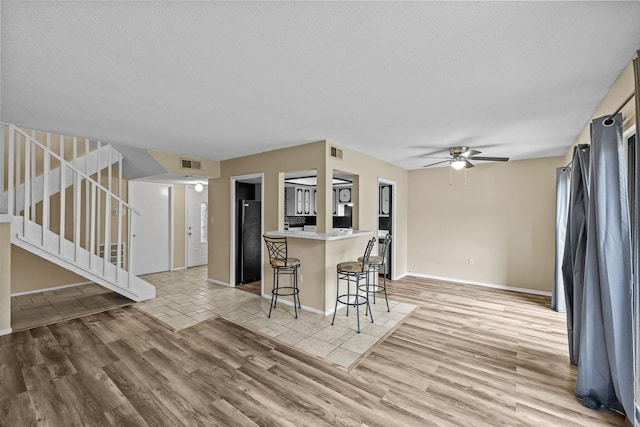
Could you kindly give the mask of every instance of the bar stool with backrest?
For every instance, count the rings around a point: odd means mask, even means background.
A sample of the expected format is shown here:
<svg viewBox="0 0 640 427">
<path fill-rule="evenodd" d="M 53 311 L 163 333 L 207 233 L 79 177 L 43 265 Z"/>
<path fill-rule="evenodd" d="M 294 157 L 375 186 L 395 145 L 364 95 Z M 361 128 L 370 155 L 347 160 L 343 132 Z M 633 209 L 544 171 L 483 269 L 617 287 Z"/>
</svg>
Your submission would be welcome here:
<svg viewBox="0 0 640 427">
<path fill-rule="evenodd" d="M 382 246 L 380 252 L 380 256 L 370 256 L 369 261 L 369 271 L 374 274 L 374 283 L 371 283 L 367 292 L 373 294 L 373 303 L 376 304 L 376 293 L 384 293 L 388 313 L 390 310 L 386 290 L 386 263 L 387 255 L 391 241 L 391 235 L 388 233 L 382 242 Z M 383 272 L 383 286 L 380 285 L 378 276 L 379 272 Z M 360 290 L 365 291 L 365 286 L 360 285 Z M 362 257 L 358 258 L 359 263 L 362 261 Z"/>
<path fill-rule="evenodd" d="M 369 260 L 372 249 L 376 240 L 374 236 L 368 243 L 361 261 L 342 262 L 337 265 L 336 301 L 332 323 L 334 325 L 338 304 L 341 303 L 347 306 L 346 313 L 348 317 L 349 306 L 355 306 L 357 311 L 357 332 L 360 333 L 359 306 L 365 304 L 367 305 L 367 311 L 371 318 L 371 322 L 374 322 L 368 299 L 369 269 Z M 340 280 L 347 280 L 347 294 L 340 294 Z M 359 293 L 360 285 L 360 280 L 364 278 L 366 280 L 364 296 Z M 355 283 L 354 293 L 351 293 L 351 283 L 352 279 Z"/>
<path fill-rule="evenodd" d="M 298 269 L 301 265 L 300 260 L 296 258 L 288 257 L 287 241 L 287 237 L 273 237 L 264 235 L 263 237 L 268 250 L 270 260 L 270 264 L 273 269 L 274 275 L 271 301 L 268 319 L 271 315 L 272 309 L 276 307 L 278 296 L 293 296 L 293 301 L 295 316 L 296 320 L 298 318 L 297 309 L 301 307 L 298 284 Z M 280 274 L 291 275 L 293 283 L 289 286 L 279 286 L 279 278 Z"/>
</svg>

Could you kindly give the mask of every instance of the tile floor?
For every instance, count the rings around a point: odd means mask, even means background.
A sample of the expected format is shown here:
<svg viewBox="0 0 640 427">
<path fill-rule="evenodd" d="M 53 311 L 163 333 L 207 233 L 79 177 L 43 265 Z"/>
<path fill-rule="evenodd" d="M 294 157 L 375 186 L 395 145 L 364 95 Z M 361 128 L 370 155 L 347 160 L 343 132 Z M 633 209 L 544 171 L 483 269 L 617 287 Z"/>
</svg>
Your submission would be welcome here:
<svg viewBox="0 0 640 427">
<path fill-rule="evenodd" d="M 150 274 L 141 277 L 156 286 L 157 295 L 155 300 L 135 304 L 136 308 L 159 320 L 174 330 L 179 330 L 209 319 L 221 316 L 227 319 L 291 345 L 306 352 L 349 369 L 370 352 L 374 345 L 392 332 L 416 307 L 410 304 L 389 301 L 391 311 L 387 313 L 383 298 L 372 305 L 375 324 L 364 318 L 364 310 L 361 311 L 361 333 L 357 335 L 355 309 L 351 306 L 348 318 L 344 309 L 339 309 L 334 326 L 331 325 L 332 316 L 324 316 L 300 310 L 298 320 L 294 318 L 292 305 L 279 304 L 268 320 L 269 300 L 248 292 L 206 282 L 207 268 L 203 266 L 174 272 Z"/>
<path fill-rule="evenodd" d="M 131 300 L 96 284 L 89 284 L 85 285 L 11 297 L 11 320 L 13 332 L 35 327 L 42 326 L 63 320 L 66 320 L 132 304 Z"/>
</svg>

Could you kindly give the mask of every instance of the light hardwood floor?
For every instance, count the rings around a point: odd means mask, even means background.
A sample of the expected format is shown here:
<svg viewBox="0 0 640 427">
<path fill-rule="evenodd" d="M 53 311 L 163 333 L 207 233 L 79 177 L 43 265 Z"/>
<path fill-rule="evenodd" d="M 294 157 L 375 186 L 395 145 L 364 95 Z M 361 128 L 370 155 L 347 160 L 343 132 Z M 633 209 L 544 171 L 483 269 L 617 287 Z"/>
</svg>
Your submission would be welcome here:
<svg viewBox="0 0 640 427">
<path fill-rule="evenodd" d="M 264 425 L 499 426 L 623 426 L 625 419 L 607 411 L 593 411 L 583 407 L 573 397 L 576 369 L 568 364 L 564 316 L 549 310 L 549 298 L 418 279 L 405 279 L 389 285 L 393 299 L 420 305 L 410 317 L 350 373 L 218 317 L 178 332 L 169 331 L 134 308 L 127 307 L 0 337 L 0 426 L 44 425 L 59 426 L 83 425 L 198 425 L 207 426 Z"/>
</svg>

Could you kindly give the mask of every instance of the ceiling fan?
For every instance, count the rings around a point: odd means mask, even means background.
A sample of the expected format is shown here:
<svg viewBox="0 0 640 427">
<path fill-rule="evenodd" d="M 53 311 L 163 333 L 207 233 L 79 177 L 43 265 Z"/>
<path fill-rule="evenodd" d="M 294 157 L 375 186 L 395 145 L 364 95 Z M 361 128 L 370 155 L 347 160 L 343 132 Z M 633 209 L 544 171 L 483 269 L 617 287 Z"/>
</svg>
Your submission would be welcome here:
<svg viewBox="0 0 640 427">
<path fill-rule="evenodd" d="M 459 146 L 455 147 L 450 147 L 449 152 L 450 156 L 439 156 L 421 155 L 420 158 L 447 159 L 423 166 L 424 167 L 428 167 L 444 163 L 449 162 L 452 168 L 457 169 L 470 168 L 475 166 L 469 160 L 480 161 L 496 161 L 505 162 L 510 159 L 507 157 L 495 157 L 477 156 L 482 153 L 477 150 L 471 149 L 467 146 Z"/>
</svg>

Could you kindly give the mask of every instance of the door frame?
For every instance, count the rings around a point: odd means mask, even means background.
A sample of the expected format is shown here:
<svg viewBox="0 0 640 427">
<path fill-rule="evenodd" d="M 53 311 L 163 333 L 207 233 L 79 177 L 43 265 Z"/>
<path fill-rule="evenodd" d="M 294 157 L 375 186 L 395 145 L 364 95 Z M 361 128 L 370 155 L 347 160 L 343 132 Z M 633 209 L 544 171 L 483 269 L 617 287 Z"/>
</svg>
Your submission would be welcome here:
<svg viewBox="0 0 640 427">
<path fill-rule="evenodd" d="M 382 184 L 391 186 L 392 195 L 391 212 L 391 216 L 392 220 L 390 232 L 392 236 L 391 247 L 392 254 L 391 259 L 391 268 L 390 275 L 392 280 L 397 280 L 396 275 L 396 269 L 397 267 L 396 262 L 397 252 L 396 248 L 397 238 L 397 229 L 396 225 L 397 221 L 397 186 L 395 181 L 383 178 L 384 177 L 378 177 L 377 191 L 378 207 L 380 202 L 380 195 L 379 186 Z"/>
<path fill-rule="evenodd" d="M 236 287 L 236 244 L 237 210 L 235 201 L 236 195 L 236 183 L 256 179 L 260 179 L 261 205 L 261 222 L 260 220 L 261 235 L 264 235 L 264 173 L 259 173 L 249 174 L 234 176 L 230 176 L 230 243 L 229 247 L 230 251 L 229 287 Z M 264 245 L 261 245 L 261 296 L 264 296 Z"/>
<path fill-rule="evenodd" d="M 189 252 L 188 243 L 189 242 L 188 235 L 188 218 L 189 210 L 188 189 L 191 188 L 195 190 L 195 184 L 187 184 L 183 187 L 185 188 L 184 193 L 185 210 L 184 211 L 184 239 L 185 243 L 184 260 L 184 270 L 189 268 L 188 256 Z M 203 192 L 206 192 L 207 197 L 208 212 L 210 207 L 209 199 L 208 194 L 208 183 L 203 185 Z M 209 228 L 209 213 L 208 213 L 207 222 L 207 231 Z M 208 243 L 207 245 L 207 254 L 208 252 Z M 178 268 L 174 270 L 178 270 L 182 268 Z M 208 262 L 205 264 L 203 265 L 208 265 Z"/>
</svg>

